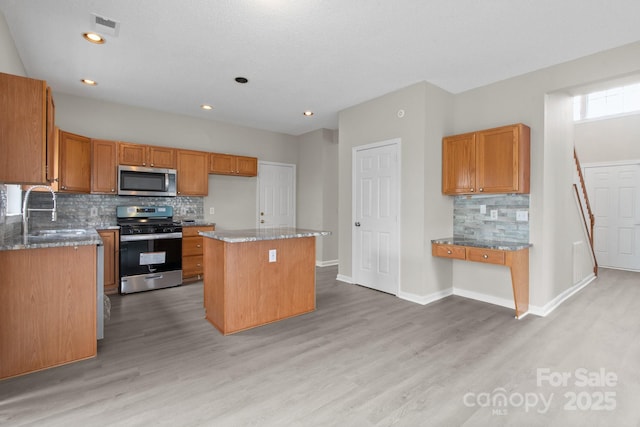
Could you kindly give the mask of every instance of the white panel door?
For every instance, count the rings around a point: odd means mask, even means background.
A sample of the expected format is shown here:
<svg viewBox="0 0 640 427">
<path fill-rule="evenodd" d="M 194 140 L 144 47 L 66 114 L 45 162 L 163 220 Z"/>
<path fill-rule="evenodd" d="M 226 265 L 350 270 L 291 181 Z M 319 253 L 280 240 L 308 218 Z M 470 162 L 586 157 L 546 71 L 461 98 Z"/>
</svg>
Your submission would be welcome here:
<svg viewBox="0 0 640 427">
<path fill-rule="evenodd" d="M 615 165 L 611 166 L 585 167 L 585 182 L 595 218 L 594 237 L 594 245 L 597 261 L 600 266 L 605 267 L 634 270 L 640 270 L 640 165 Z"/>
<path fill-rule="evenodd" d="M 354 149 L 353 178 L 354 182 L 353 259 L 354 281 L 358 284 L 396 295 L 399 288 L 399 224 L 398 220 L 399 210 L 399 139 Z"/>
<path fill-rule="evenodd" d="M 295 165 L 263 162 L 259 162 L 258 173 L 258 205 L 257 224 L 259 228 L 288 227 L 296 227 L 295 205 L 295 173 L 296 175 Z"/>
</svg>

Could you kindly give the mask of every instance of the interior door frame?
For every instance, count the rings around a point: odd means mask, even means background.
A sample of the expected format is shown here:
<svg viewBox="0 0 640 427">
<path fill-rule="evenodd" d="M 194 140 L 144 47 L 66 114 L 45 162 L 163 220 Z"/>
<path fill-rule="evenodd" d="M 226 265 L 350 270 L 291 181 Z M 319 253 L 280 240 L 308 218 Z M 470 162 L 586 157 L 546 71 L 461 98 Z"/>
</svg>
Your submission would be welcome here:
<svg viewBox="0 0 640 427">
<path fill-rule="evenodd" d="M 401 139 L 400 137 L 352 147 L 352 204 L 351 227 L 352 231 L 351 236 L 351 244 L 352 254 L 351 252 L 352 277 L 353 283 L 358 284 L 358 276 L 356 266 L 356 228 L 354 225 L 356 221 L 357 187 L 356 172 L 357 174 L 357 152 L 392 145 L 396 147 L 397 159 L 396 178 L 397 203 L 396 210 L 398 219 L 397 224 L 397 231 L 396 248 L 398 256 L 397 285 L 394 295 L 397 296 L 401 288 L 401 257 L 402 223 L 401 209 L 402 201 L 401 184 L 402 172 Z"/>
<path fill-rule="evenodd" d="M 293 226 L 295 227 L 297 223 L 297 188 L 296 184 L 297 180 L 297 175 L 296 164 L 283 163 L 279 162 L 262 161 L 258 161 L 258 175 L 256 181 L 256 225 L 256 229 L 260 229 L 260 203 L 261 191 L 260 168 L 261 165 L 281 166 L 291 167 L 293 171 L 293 179 L 292 186 L 293 192 L 292 196 L 293 206 Z"/>
</svg>

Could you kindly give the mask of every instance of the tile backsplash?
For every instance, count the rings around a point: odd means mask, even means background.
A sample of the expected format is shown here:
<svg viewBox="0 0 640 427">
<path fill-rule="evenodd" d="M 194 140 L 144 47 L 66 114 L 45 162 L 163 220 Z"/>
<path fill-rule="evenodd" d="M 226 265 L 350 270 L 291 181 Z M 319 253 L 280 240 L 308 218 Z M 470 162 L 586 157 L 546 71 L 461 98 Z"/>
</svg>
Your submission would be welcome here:
<svg viewBox="0 0 640 427">
<path fill-rule="evenodd" d="M 454 200 L 454 216 L 453 220 L 454 238 L 460 239 L 469 238 L 481 240 L 521 243 L 529 243 L 529 221 L 516 221 L 517 211 L 526 212 L 527 218 L 529 211 L 529 194 L 505 194 L 498 195 L 456 196 Z M 497 219 L 491 219 L 491 210 L 497 211 Z M 481 213 L 482 206 L 486 208 L 486 213 Z"/>
<path fill-rule="evenodd" d="M 31 212 L 29 223 L 30 229 L 55 228 L 99 228 L 103 226 L 116 225 L 116 207 L 126 205 L 165 205 L 174 207 L 174 219 L 178 220 L 187 219 L 197 219 L 202 220 L 204 216 L 204 204 L 203 197 L 130 197 L 106 195 L 57 193 L 57 221 L 52 223 L 50 212 Z M 0 184 L 0 234 L 3 228 L 21 225 L 21 216 L 14 220 L 6 216 L 6 190 L 4 185 Z M 52 204 L 51 194 L 47 192 L 31 192 L 29 203 L 29 208 L 49 208 Z"/>
</svg>

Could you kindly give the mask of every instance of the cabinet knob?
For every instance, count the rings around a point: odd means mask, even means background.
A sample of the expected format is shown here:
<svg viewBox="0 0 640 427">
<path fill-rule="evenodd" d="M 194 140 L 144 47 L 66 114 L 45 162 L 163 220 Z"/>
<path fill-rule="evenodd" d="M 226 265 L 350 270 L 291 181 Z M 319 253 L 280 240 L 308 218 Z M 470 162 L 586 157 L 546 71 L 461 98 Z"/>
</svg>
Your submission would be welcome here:
<svg viewBox="0 0 640 427">
<path fill-rule="evenodd" d="M 154 163 L 151 163 L 150 166 L 153 167 L 154 167 Z"/>
<path fill-rule="evenodd" d="M 488 255 L 486 254 L 484 254 L 483 257 L 484 259 L 488 259 Z"/>
<path fill-rule="evenodd" d="M 262 220 L 261 219 L 260 223 L 264 223 L 266 221 Z"/>
<path fill-rule="evenodd" d="M 452 251 L 451 250 L 447 250 L 447 254 L 452 254 Z"/>
<path fill-rule="evenodd" d="M 143 162 L 142 165 L 145 166 L 146 166 L 146 162 Z"/>
<path fill-rule="evenodd" d="M 474 192 L 474 188 L 470 188 L 470 192 Z"/>
<path fill-rule="evenodd" d="M 198 267 L 201 267 L 201 264 L 199 263 L 195 265 Z"/>
<path fill-rule="evenodd" d="M 198 247 L 196 248 L 201 248 L 201 245 L 199 244 L 195 245 Z"/>
<path fill-rule="evenodd" d="M 111 188 L 111 192 L 115 192 L 115 189 L 113 188 Z"/>
<path fill-rule="evenodd" d="M 480 188 L 479 191 L 482 192 L 485 190 L 482 188 Z"/>
</svg>

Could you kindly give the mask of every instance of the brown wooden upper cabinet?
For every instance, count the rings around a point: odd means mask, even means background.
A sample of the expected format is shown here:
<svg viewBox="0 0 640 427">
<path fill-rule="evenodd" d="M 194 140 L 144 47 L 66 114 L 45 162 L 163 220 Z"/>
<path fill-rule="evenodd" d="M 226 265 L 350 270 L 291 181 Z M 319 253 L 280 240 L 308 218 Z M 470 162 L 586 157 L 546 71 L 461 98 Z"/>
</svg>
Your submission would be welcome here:
<svg viewBox="0 0 640 427">
<path fill-rule="evenodd" d="M 98 194 L 117 194 L 117 141 L 92 139 L 91 144 L 92 155 L 91 170 L 91 193 Z"/>
<path fill-rule="evenodd" d="M 208 195 L 208 176 L 207 163 L 209 153 L 189 150 L 177 150 L 177 192 L 179 196 L 204 196 Z"/>
<path fill-rule="evenodd" d="M 91 189 L 91 139 L 87 137 L 82 136 L 60 130 L 58 139 L 59 143 L 59 158 L 58 162 L 59 170 L 59 177 L 58 188 L 60 192 L 89 193 Z"/>
<path fill-rule="evenodd" d="M 523 124 L 516 124 L 507 126 L 458 135 L 443 137 L 442 192 L 450 195 L 488 193 L 530 193 L 530 128 Z"/>
<path fill-rule="evenodd" d="M 117 164 L 124 165 L 176 169 L 176 150 L 173 148 L 121 142 L 118 145 L 119 160 Z"/>
<path fill-rule="evenodd" d="M 253 157 L 214 153 L 210 153 L 209 164 L 209 173 L 214 174 L 232 175 L 241 176 L 257 176 L 257 158 Z"/>
<path fill-rule="evenodd" d="M 48 142 L 52 145 L 55 133 L 55 108 L 50 90 L 45 81 L 32 79 L 8 74 L 0 73 L 0 154 L 0 183 L 35 184 L 47 184 L 47 162 L 49 158 L 53 158 L 53 153 L 48 153 Z"/>
</svg>

